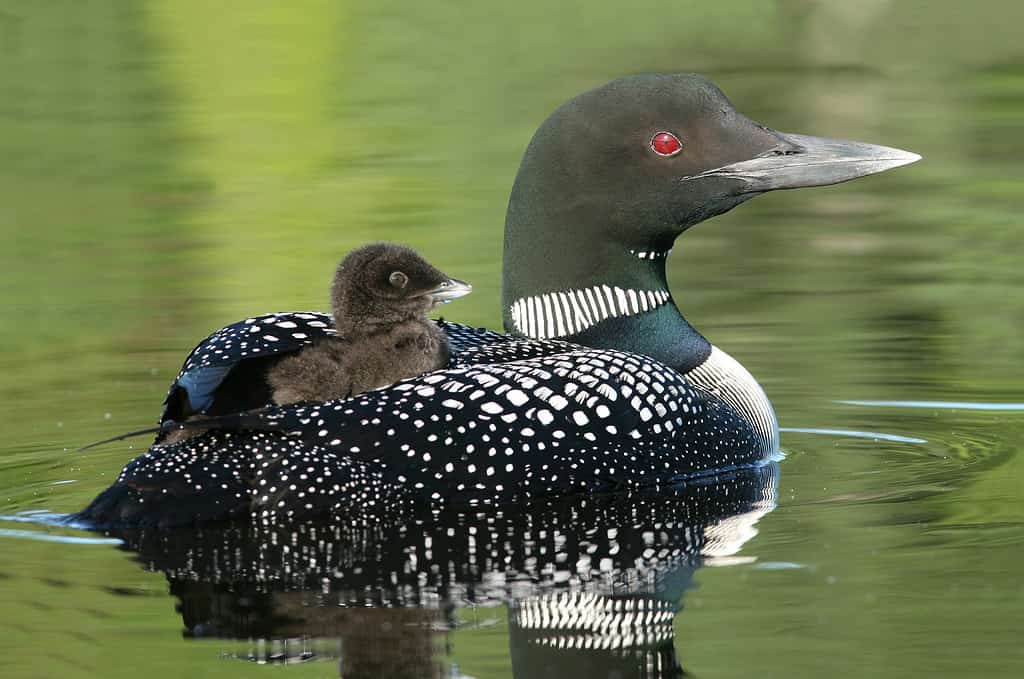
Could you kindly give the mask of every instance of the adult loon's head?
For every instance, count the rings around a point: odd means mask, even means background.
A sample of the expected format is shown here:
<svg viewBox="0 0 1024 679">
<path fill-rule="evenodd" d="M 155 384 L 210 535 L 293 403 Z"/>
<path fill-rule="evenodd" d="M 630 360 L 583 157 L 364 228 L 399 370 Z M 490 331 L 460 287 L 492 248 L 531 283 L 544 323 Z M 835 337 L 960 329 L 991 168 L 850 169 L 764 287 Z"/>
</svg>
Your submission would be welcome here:
<svg viewBox="0 0 1024 679">
<path fill-rule="evenodd" d="M 469 293 L 473 289 L 469 284 L 450 277 L 433 266 L 414 250 L 397 244 L 380 242 L 367 245 L 352 251 L 339 264 L 331 284 L 331 306 L 336 329 L 341 336 L 349 338 L 374 333 L 387 326 L 421 317 L 440 305 Z"/>
<path fill-rule="evenodd" d="M 510 197 L 505 228 L 503 309 L 506 330 L 527 336 L 569 338 L 591 346 L 626 349 L 648 354 L 684 371 L 701 364 L 711 347 L 682 317 L 668 295 L 664 260 L 676 237 L 694 224 L 724 212 L 758 194 L 773 190 L 834 184 L 914 162 L 917 154 L 882 146 L 778 132 L 742 116 L 715 85 L 700 76 L 649 74 L 622 78 L 582 94 L 560 107 L 541 125 L 526 150 Z"/>
</svg>

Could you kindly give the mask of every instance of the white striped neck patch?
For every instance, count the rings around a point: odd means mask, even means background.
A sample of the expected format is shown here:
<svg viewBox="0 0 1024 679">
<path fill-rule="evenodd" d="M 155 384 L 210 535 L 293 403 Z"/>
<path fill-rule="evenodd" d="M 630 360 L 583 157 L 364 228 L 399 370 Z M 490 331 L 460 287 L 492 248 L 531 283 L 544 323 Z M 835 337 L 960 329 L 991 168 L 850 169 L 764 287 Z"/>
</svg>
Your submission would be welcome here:
<svg viewBox="0 0 1024 679">
<path fill-rule="evenodd" d="M 547 293 L 523 298 L 516 301 L 510 306 L 510 315 L 517 331 L 530 338 L 545 339 L 564 337 L 581 332 L 608 318 L 630 316 L 650 311 L 668 302 L 671 296 L 664 290 L 624 289 L 618 286 L 600 285 L 585 288 Z"/>
</svg>

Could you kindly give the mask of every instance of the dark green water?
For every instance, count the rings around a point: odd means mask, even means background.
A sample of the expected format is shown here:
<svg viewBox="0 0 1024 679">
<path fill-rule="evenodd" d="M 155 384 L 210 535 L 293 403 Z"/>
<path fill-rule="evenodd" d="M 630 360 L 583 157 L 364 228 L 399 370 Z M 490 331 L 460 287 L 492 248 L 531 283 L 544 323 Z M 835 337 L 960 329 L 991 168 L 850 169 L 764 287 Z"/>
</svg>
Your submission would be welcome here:
<svg viewBox="0 0 1024 679">
<path fill-rule="evenodd" d="M 669 262 L 673 293 L 692 323 L 754 373 L 774 402 L 782 427 L 823 433 L 784 432 L 777 508 L 749 527 L 733 552 L 707 558 L 679 603 L 674 642 L 680 664 L 695 676 L 1016 677 L 1024 671 L 1020 631 L 1024 618 L 1024 293 L 1021 204 L 1024 193 L 1024 9 L 1018 2 L 644 2 L 623 6 L 529 2 L 500 5 L 310 2 L 298 9 L 283 3 L 4 1 L 0 5 L 0 414 L 0 658 L 3 677 L 338 675 L 334 658 L 276 670 L 230 658 L 233 642 L 186 640 L 164 575 L 144 569 L 114 545 L 44 541 L 40 537 L 89 535 L 10 519 L 32 509 L 61 513 L 81 508 L 139 450 L 118 444 L 80 455 L 80 444 L 154 422 L 167 385 L 194 342 L 221 325 L 263 311 L 325 307 L 327 279 L 337 259 L 355 245 L 380 237 L 412 244 L 445 270 L 474 283 L 475 294 L 445 309 L 453 320 L 499 328 L 500 246 L 504 207 L 521 152 L 537 124 L 562 100 L 620 74 L 642 71 L 699 71 L 716 80 L 740 111 L 777 129 L 858 139 L 911 149 L 925 156 L 917 165 L 838 187 L 766 196 L 686 233 Z M 511 677 L 509 620 L 503 608 L 460 603 L 443 649 L 447 662 L 472 677 Z"/>
</svg>

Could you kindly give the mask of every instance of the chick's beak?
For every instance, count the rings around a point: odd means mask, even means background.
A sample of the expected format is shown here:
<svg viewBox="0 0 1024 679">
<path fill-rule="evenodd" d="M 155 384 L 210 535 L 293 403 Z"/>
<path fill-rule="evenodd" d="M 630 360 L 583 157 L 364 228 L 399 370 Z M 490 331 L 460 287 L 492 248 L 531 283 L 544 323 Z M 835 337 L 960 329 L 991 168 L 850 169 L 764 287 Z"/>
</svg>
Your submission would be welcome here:
<svg viewBox="0 0 1024 679">
<path fill-rule="evenodd" d="M 453 300 L 469 294 L 472 290 L 472 286 L 466 282 L 456 279 L 448 279 L 436 287 L 426 292 L 425 295 L 429 297 L 434 307 L 447 303 Z"/>
</svg>

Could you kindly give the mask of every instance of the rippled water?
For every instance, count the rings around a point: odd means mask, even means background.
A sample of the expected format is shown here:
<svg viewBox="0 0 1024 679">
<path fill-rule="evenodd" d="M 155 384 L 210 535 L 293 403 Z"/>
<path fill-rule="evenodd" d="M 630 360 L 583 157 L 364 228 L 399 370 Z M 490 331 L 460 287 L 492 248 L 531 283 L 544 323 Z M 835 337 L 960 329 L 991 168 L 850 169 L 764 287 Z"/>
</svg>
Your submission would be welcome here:
<svg viewBox="0 0 1024 679">
<path fill-rule="evenodd" d="M 368 3 L 248 4 L 245 11 L 196 2 L 13 2 L 0 5 L 0 379 L 0 585 L 2 676 L 250 676 L 270 671 L 251 662 L 288 662 L 293 676 L 523 676 L 673 676 L 679 666 L 695 676 L 1021 676 L 1024 538 L 1024 362 L 1020 208 L 1024 182 L 1024 66 L 1019 3 L 807 2 L 632 3 L 631 8 L 523 3 L 501 8 Z M 54 517 L 84 506 L 139 449 L 124 443 L 81 454 L 79 445 L 153 422 L 169 381 L 194 342 L 219 325 L 267 310 L 323 308 L 331 266 L 351 247 L 376 237 L 408 242 L 476 291 L 445 310 L 453 320 L 499 328 L 500 245 L 504 206 L 520 154 L 538 122 L 568 96 L 625 72 L 694 69 L 715 78 L 741 112 L 779 129 L 876 141 L 921 152 L 921 164 L 842 186 L 762 197 L 683 236 L 669 262 L 673 292 L 690 321 L 757 375 L 778 410 L 786 460 L 747 476 L 723 478 L 665 496 L 565 500 L 493 513 L 414 517 L 378 530 L 326 524 L 296 530 L 234 525 L 177 537 L 130 534 L 106 537 L 54 525 Z"/>
</svg>

